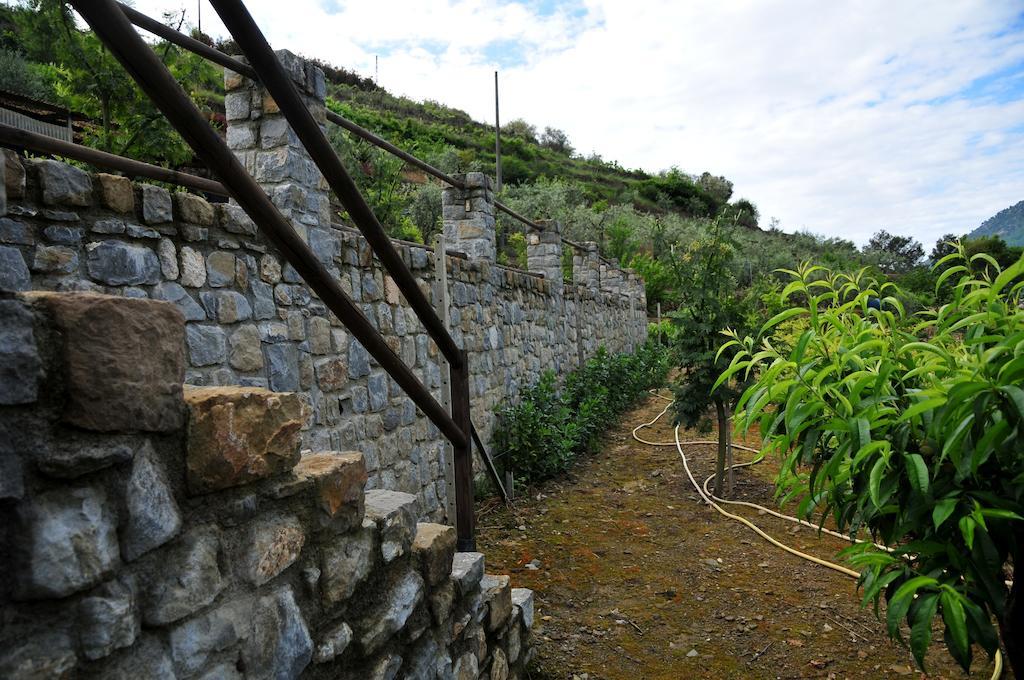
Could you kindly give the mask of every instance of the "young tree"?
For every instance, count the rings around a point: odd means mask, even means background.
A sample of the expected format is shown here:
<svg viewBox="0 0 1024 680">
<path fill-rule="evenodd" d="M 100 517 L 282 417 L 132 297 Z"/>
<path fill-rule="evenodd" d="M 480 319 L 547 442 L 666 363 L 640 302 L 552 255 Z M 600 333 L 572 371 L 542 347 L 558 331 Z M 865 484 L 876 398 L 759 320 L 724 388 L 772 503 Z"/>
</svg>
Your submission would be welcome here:
<svg viewBox="0 0 1024 680">
<path fill-rule="evenodd" d="M 559 129 L 546 126 L 540 140 L 540 144 L 544 147 L 565 155 L 571 155 L 574 150 L 570 143 L 567 133 Z"/>
<path fill-rule="evenodd" d="M 848 276 L 807 265 L 789 273 L 793 278 L 780 297 L 792 306 L 763 325 L 760 343 L 735 333 L 725 347 L 737 353 L 718 383 L 735 374 L 752 373 L 758 377 L 739 400 L 737 420 L 742 428 L 759 424 L 766 452 L 782 459 L 778 483 L 783 500 L 799 499 L 798 513 L 810 519 L 830 514 L 841 531 L 868 529 L 875 540 L 893 548 L 883 552 L 867 541 L 843 551 L 860 571 L 865 603 L 886 598 L 888 632 L 902 641 L 901 622 L 910 626 L 909 646 L 922 668 L 935 616 L 942 616 L 949 653 L 967 670 L 971 665 L 973 643 L 994 655 L 1000 636 L 1017 677 L 1024 677 L 1024 454 L 1024 361 L 1023 258 L 1004 270 L 994 265 L 989 272 L 973 273 L 962 244 L 954 252 L 935 264 L 945 268 L 938 280 L 957 279 L 949 304 L 912 318 L 903 311 L 895 285 L 874 281 L 864 272 Z M 792 349 L 783 352 L 767 337 L 778 323 L 798 317 L 807 325 Z"/>
<path fill-rule="evenodd" d="M 909 271 L 920 263 L 924 256 L 924 250 L 920 243 L 910 237 L 900 236 L 891 234 L 885 230 L 880 230 L 872 236 L 863 251 L 865 255 L 874 260 L 881 270 L 889 274 L 901 274 Z"/>
</svg>

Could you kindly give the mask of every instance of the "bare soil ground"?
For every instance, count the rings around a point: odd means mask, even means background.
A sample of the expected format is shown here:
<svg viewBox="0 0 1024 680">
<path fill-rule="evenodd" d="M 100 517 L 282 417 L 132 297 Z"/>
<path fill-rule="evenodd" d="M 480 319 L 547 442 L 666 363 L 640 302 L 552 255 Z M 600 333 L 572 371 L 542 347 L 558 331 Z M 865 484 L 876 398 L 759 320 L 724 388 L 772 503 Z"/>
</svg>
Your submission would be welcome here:
<svg viewBox="0 0 1024 680">
<path fill-rule="evenodd" d="M 871 608 L 861 610 L 853 579 L 785 553 L 766 542 L 744 526 L 719 515 L 703 503 L 688 482 L 675 447 L 649 447 L 631 439 L 631 428 L 656 416 L 666 402 L 649 397 L 608 433 L 599 453 L 577 464 L 568 476 L 531 490 L 511 508 L 484 509 L 479 518 L 479 549 L 487 555 L 489 573 L 512 573 L 513 584 L 535 590 L 537 659 L 530 672 L 531 679 L 836 678 L 965 678 L 941 644 L 941 630 L 936 627 L 926 676 L 917 670 L 908 650 L 889 640 Z M 832 560 L 844 541 L 747 509 L 734 511 L 750 518 L 770 534 L 799 550 Z M 738 471 L 734 497 L 772 507 L 774 469 L 769 462 Z M 714 446 L 689 447 L 690 466 L 700 481 L 713 471 Z M 671 441 L 672 431 L 668 415 L 642 436 L 655 441 Z M 971 677 L 990 678 L 992 665 L 980 653 Z M 682 438 L 705 439 L 710 436 L 687 432 Z"/>
</svg>

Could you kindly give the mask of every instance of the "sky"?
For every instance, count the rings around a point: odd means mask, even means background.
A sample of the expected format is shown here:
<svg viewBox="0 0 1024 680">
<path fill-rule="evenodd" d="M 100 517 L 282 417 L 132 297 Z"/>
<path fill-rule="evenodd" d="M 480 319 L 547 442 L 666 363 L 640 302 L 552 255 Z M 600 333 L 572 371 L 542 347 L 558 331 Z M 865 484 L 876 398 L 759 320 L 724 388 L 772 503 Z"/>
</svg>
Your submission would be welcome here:
<svg viewBox="0 0 1024 680">
<path fill-rule="evenodd" d="M 1003 208 L 1024 199 L 1024 4 L 1019 0 L 861 0 L 844 2 L 723 0 L 436 0 L 248 0 L 246 4 L 274 48 L 286 48 L 374 77 L 375 56 L 379 64 L 379 84 L 396 94 L 437 101 L 466 111 L 479 121 L 494 123 L 493 71 L 500 70 L 502 122 L 522 118 L 535 125 L 563 128 L 578 151 L 652 172 L 676 166 L 688 173 L 712 172 L 734 181 L 734 197 L 746 197 L 758 206 L 764 226 L 774 217 L 785 231 L 805 230 L 864 243 L 878 229 L 913 236 L 929 247 L 945 233 L 966 233 Z M 186 21 L 194 26 L 200 9 L 203 31 L 217 37 L 227 34 L 207 0 L 136 0 L 135 8 L 158 18 L 163 11 L 186 10 Z"/>
</svg>

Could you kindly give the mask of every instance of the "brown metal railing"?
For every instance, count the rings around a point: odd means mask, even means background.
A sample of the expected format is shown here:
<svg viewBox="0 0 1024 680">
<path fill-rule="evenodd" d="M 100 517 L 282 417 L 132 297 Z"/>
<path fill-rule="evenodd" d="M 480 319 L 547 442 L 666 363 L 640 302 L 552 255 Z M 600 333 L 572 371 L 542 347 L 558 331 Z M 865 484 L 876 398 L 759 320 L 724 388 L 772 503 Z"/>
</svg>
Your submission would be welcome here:
<svg viewBox="0 0 1024 680">
<path fill-rule="evenodd" d="M 475 543 L 471 453 L 474 430 L 470 416 L 468 354 L 457 346 L 436 314 L 329 144 L 243 4 L 237 0 L 215 0 L 212 4 L 252 65 L 242 70 L 233 58 L 227 63 L 179 34 L 172 41 L 242 73 L 248 71 L 267 88 L 318 167 L 449 363 L 452 390 L 451 415 L 434 399 L 430 392 L 393 351 L 355 303 L 347 295 L 206 120 L 160 60 L 136 32 L 131 21 L 170 40 L 172 36 L 143 16 L 110 0 L 71 0 L 72 5 L 208 168 L 220 178 L 228 194 L 233 197 L 301 277 L 453 445 L 455 466 L 456 520 L 459 550 L 472 550 Z"/>
</svg>

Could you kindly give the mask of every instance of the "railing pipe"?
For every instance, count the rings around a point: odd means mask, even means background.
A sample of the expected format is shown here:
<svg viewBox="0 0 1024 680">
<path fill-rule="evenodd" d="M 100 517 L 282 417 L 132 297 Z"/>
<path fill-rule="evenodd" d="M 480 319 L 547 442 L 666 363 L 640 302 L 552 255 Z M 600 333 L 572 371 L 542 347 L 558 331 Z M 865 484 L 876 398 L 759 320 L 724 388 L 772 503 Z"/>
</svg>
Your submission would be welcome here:
<svg viewBox="0 0 1024 680">
<path fill-rule="evenodd" d="M 304 103 L 290 77 L 280 64 L 275 54 L 241 0 L 211 0 L 212 5 L 245 55 L 301 142 L 342 204 L 439 348 L 453 366 L 462 360 L 461 351 L 436 314 L 374 214 L 328 141 L 324 133 Z"/>
<path fill-rule="evenodd" d="M 305 242 L 301 239 L 215 131 L 210 126 L 153 51 L 140 37 L 114 0 L 70 0 L 72 4 L 96 34 L 209 168 L 220 176 L 227 189 L 297 272 L 366 349 L 455 446 L 469 446 L 469 428 L 456 424 L 411 371 L 388 346 L 380 334 L 346 294 Z"/>
<path fill-rule="evenodd" d="M 175 184 L 200 191 L 226 196 L 230 193 L 221 183 L 214 180 L 172 170 L 35 133 L 0 124 L 0 145 L 18 147 L 60 156 L 120 171 L 132 176 L 141 177 Z"/>
<path fill-rule="evenodd" d="M 256 79 L 256 72 L 251 66 L 183 33 L 168 26 L 146 15 L 123 3 L 117 3 L 131 23 L 153 34 L 222 66 L 226 67 L 251 79 Z"/>
</svg>

